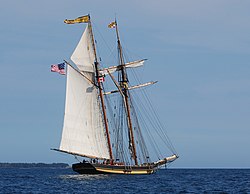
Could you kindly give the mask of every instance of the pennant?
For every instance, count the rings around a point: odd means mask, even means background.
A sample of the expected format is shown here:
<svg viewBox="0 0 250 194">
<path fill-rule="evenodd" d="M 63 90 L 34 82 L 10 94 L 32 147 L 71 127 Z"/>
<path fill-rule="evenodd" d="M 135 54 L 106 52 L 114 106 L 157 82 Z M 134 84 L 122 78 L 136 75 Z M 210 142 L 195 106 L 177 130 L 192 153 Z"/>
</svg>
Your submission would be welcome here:
<svg viewBox="0 0 250 194">
<path fill-rule="evenodd" d="M 108 26 L 108 28 L 116 28 L 116 22 L 111 22 Z"/>
<path fill-rule="evenodd" d="M 90 19 L 89 16 L 90 15 L 85 15 L 87 16 L 82 16 L 72 20 L 68 20 L 66 19 L 65 18 L 64 23 L 68 24 L 83 23 L 88 23 Z"/>
<path fill-rule="evenodd" d="M 55 64 L 51 65 L 51 72 L 56 72 L 60 74 L 65 75 L 65 63 L 61 63 L 59 64 Z"/>
</svg>

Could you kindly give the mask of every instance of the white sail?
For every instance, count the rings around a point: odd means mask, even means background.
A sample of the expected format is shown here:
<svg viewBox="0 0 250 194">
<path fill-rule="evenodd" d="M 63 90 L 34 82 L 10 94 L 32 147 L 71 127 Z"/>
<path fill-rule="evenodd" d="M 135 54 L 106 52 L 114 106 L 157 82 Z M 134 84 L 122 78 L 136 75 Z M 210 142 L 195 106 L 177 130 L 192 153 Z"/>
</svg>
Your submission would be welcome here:
<svg viewBox="0 0 250 194">
<path fill-rule="evenodd" d="M 142 84 L 137 85 L 129 87 L 128 86 L 128 90 L 136 89 L 139 88 L 151 85 L 156 83 L 159 81 L 151 81 L 153 82 L 149 82 Z M 119 92 L 119 90 L 113 90 L 115 91 L 105 92 L 104 95 L 106 95 L 111 94 Z"/>
<path fill-rule="evenodd" d="M 134 68 L 142 66 L 145 63 L 143 62 L 147 59 L 142 59 L 144 60 L 139 60 L 131 62 L 126 63 L 123 65 L 127 68 Z M 116 71 L 120 70 L 121 67 L 119 66 L 110 66 L 112 67 L 105 68 L 99 71 L 102 75 L 108 75 L 110 73 L 114 73 Z"/>
<path fill-rule="evenodd" d="M 89 26 L 88 24 L 80 40 L 71 57 L 71 59 L 76 65 L 79 69 L 80 71 L 89 72 L 94 72 L 94 62 L 95 58 L 94 53 L 94 49 L 91 40 L 91 38 Z"/>
<path fill-rule="evenodd" d="M 131 62 L 125 63 L 126 68 L 132 68 L 139 67 L 143 65 L 146 59 L 142 59 L 144 60 L 139 60 Z"/>
<path fill-rule="evenodd" d="M 104 158 L 110 158 L 108 146 L 104 128 L 102 120 L 101 112 L 98 101 L 98 95 L 96 87 L 94 86 L 78 72 L 68 65 L 67 74 L 66 101 L 65 106 L 65 110 L 63 130 L 61 142 L 59 150 L 89 157 Z M 95 74 L 88 73 L 90 78 Z"/>
</svg>

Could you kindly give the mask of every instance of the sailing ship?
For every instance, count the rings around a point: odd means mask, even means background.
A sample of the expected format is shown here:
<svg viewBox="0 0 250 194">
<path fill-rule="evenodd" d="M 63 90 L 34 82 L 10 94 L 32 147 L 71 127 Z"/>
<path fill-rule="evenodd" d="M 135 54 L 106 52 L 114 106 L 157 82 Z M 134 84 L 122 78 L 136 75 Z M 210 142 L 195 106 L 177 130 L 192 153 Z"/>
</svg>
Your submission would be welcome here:
<svg viewBox="0 0 250 194">
<path fill-rule="evenodd" d="M 136 90 L 140 90 L 146 99 L 147 103 L 144 108 L 148 106 L 154 108 L 148 98 L 145 94 L 145 86 L 154 84 L 157 82 L 150 82 L 143 84 L 131 85 L 129 79 L 128 72 L 143 65 L 146 60 L 138 60 L 130 62 L 126 62 L 119 34 L 117 19 L 107 27 L 114 28 L 116 33 L 118 56 L 118 64 L 110 67 L 102 68 L 100 59 L 97 55 L 96 42 L 94 37 L 90 15 L 86 15 L 73 20 L 65 20 L 64 22 L 68 24 L 85 23 L 86 27 L 77 46 L 74 51 L 71 57 L 71 62 L 65 61 L 67 65 L 66 78 L 66 93 L 64 121 L 61 141 L 59 149 L 52 149 L 58 151 L 73 155 L 82 159 L 77 163 L 72 165 L 73 170 L 81 174 L 101 174 L 105 173 L 122 174 L 151 174 L 161 167 L 170 163 L 177 159 L 178 156 L 157 116 L 152 119 L 148 117 L 140 117 L 141 113 L 147 113 L 148 116 L 157 115 L 153 109 L 148 110 L 144 109 L 140 112 L 135 104 L 135 99 L 133 95 Z M 171 155 L 167 157 L 160 153 L 161 150 L 165 151 L 170 149 Z M 107 92 L 106 85 L 108 82 L 113 84 L 113 90 Z M 156 141 L 159 142 L 162 140 L 163 144 L 157 145 L 152 139 L 157 136 Z M 152 145 L 151 151 L 147 146 L 147 143 Z M 140 96 L 138 105 L 143 100 Z M 148 121 L 151 124 L 156 126 L 147 125 Z M 144 132 L 148 135 L 147 139 L 144 135 Z"/>
</svg>

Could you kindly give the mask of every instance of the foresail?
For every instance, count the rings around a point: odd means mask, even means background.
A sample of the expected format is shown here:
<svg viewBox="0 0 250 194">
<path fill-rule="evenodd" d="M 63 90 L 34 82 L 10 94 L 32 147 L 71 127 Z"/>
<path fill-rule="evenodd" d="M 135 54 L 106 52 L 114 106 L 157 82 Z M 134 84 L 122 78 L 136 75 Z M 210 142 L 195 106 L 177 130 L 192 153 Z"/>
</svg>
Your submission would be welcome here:
<svg viewBox="0 0 250 194">
<path fill-rule="evenodd" d="M 60 147 L 60 150 L 71 153 L 75 153 L 79 155 L 92 156 L 98 158 L 109 158 L 109 152 L 106 137 L 99 105 L 98 100 L 98 95 L 96 87 L 83 77 L 80 73 L 75 70 L 70 66 L 68 66 L 67 73 L 66 101 L 65 106 L 65 110 L 63 130 Z M 93 77 L 93 73 L 89 73 L 89 78 Z"/>
<path fill-rule="evenodd" d="M 71 57 L 71 59 L 76 65 L 79 69 L 80 71 L 89 72 L 94 72 L 94 61 L 95 59 L 93 46 L 91 42 L 91 39 L 89 26 L 88 24 L 80 40 Z"/>
</svg>

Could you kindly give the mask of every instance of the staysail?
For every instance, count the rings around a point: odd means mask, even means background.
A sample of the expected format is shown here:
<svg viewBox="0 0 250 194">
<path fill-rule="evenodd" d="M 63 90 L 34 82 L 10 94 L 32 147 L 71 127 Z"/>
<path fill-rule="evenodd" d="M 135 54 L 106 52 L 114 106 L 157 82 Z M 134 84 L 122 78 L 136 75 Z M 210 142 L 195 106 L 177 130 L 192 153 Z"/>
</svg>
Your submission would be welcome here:
<svg viewBox="0 0 250 194">
<path fill-rule="evenodd" d="M 90 28 L 88 24 L 80 40 L 71 57 L 71 59 L 76 65 L 80 71 L 89 72 L 94 72 L 94 66 L 93 66 L 95 59 L 94 50 L 93 46 L 91 42 L 91 39 Z"/>
<path fill-rule="evenodd" d="M 103 124 L 98 98 L 97 88 L 94 86 L 77 71 L 68 64 L 67 74 L 66 95 L 65 110 L 63 130 L 61 142 L 60 147 L 60 151 L 71 153 L 75 153 L 81 155 L 92 158 L 110 158 L 109 153 L 105 131 Z M 90 75 L 87 77 L 93 77 L 93 73 L 87 73 Z"/>
</svg>

